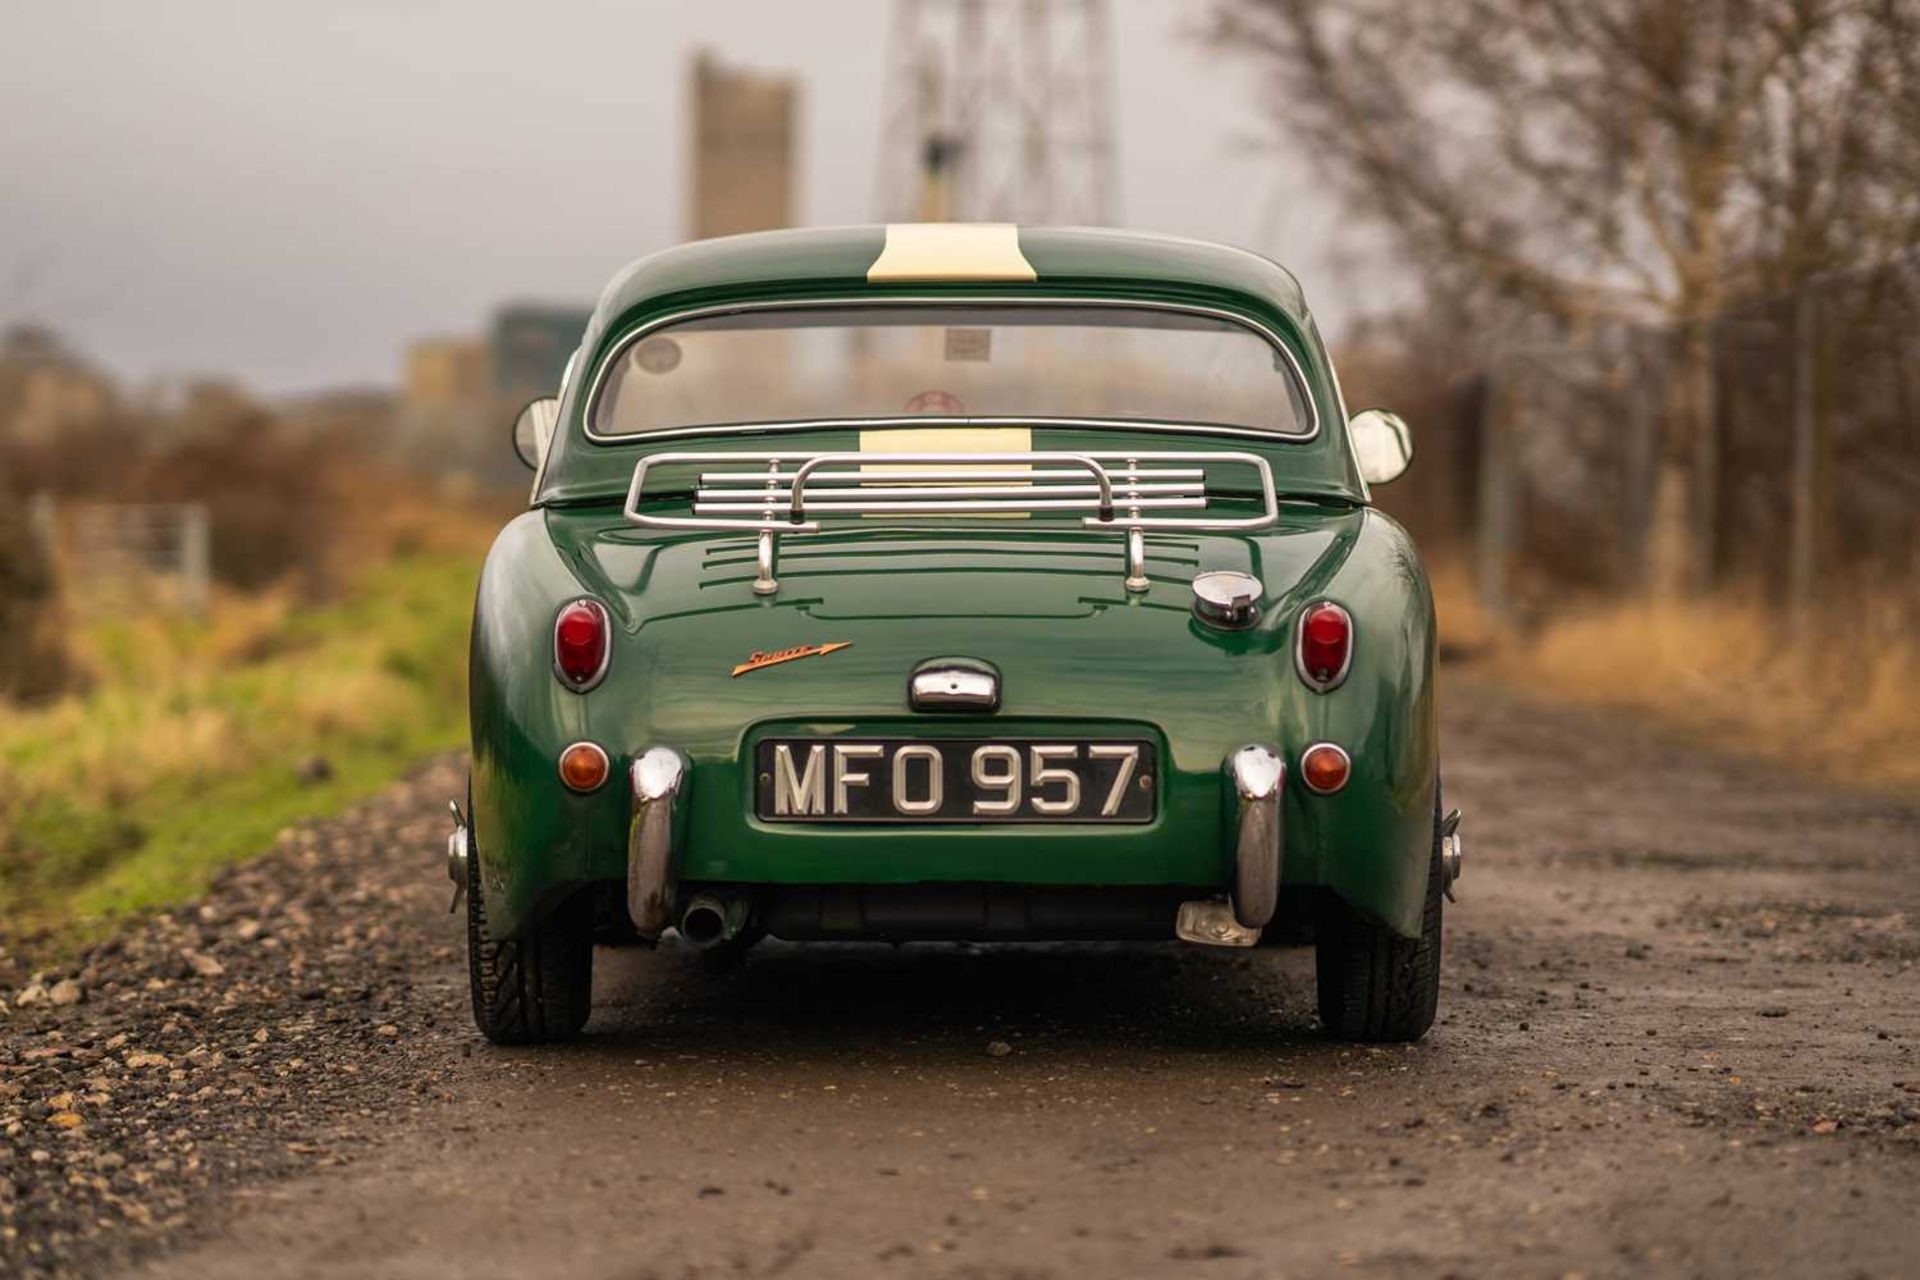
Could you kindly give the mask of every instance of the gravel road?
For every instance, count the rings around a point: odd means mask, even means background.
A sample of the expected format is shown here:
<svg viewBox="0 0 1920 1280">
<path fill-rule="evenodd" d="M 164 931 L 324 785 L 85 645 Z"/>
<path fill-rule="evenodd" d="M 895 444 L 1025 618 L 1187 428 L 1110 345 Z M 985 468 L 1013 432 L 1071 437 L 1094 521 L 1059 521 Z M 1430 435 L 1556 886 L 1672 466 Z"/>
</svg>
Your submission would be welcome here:
<svg viewBox="0 0 1920 1280">
<path fill-rule="evenodd" d="M 480 1043 L 466 1018 L 463 962 L 439 864 L 445 799 L 459 791 L 458 762 L 437 762 L 346 819 L 296 832 L 194 907 L 131 931 L 57 974 L 0 973 L 0 1272 L 206 1277 L 747 1276 L 1902 1276 L 1920 1273 L 1920 810 L 1717 758 L 1628 722 L 1535 706 L 1454 676 L 1445 708 L 1449 800 L 1468 811 L 1469 863 L 1449 928 L 1441 1023 L 1421 1046 L 1342 1048 L 1317 1036 L 1307 952 L 1222 953 L 1181 947 L 761 948 L 736 972 L 711 977 L 685 952 L 605 952 L 589 1038 L 561 1049 L 505 1051 Z"/>
</svg>

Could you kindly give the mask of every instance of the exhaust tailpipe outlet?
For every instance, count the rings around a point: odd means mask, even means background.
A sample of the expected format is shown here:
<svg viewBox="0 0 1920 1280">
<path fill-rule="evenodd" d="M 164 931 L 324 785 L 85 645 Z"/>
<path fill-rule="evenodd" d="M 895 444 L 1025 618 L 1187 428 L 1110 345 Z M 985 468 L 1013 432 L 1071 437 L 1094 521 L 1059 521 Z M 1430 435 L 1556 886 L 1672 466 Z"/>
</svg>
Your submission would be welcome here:
<svg viewBox="0 0 1920 1280">
<path fill-rule="evenodd" d="M 748 904 L 742 898 L 723 898 L 718 895 L 703 893 L 692 898 L 682 912 L 678 924 L 679 933 L 687 943 L 697 949 L 706 949 L 729 942 L 740 933 L 746 922 Z"/>
</svg>

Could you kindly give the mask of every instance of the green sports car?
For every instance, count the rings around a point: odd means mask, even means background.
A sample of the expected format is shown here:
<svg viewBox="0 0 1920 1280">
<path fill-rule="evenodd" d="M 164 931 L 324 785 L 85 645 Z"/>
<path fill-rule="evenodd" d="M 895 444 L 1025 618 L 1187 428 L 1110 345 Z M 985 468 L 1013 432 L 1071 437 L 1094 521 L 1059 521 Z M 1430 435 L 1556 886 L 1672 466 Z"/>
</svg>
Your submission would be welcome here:
<svg viewBox="0 0 1920 1280">
<path fill-rule="evenodd" d="M 587 1022 L 594 945 L 678 940 L 724 962 L 759 940 L 1172 940 L 1228 948 L 1309 936 L 1317 946 L 1319 1014 L 1334 1037 L 1417 1039 L 1436 1013 L 1443 899 L 1459 872 L 1458 816 L 1440 806 L 1431 592 L 1409 537 L 1368 498 L 1411 460 L 1405 424 L 1381 410 L 1351 416 L 1294 277 L 1261 256 L 1200 242 L 1098 230 L 954 224 L 781 231 L 690 244 L 638 261 L 606 289 L 557 393 L 521 413 L 514 444 L 535 473 L 530 509 L 502 530 L 481 574 L 471 634 L 471 792 L 449 840 L 449 872 L 466 895 L 474 1016 L 489 1039 L 519 1043 L 569 1038 Z"/>
</svg>

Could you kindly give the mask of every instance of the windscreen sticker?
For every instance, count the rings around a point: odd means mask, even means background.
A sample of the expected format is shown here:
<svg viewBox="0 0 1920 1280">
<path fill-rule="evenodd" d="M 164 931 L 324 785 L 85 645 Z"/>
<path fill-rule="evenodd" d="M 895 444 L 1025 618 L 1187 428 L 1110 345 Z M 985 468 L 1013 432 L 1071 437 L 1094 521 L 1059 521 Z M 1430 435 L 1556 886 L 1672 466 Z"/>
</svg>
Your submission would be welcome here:
<svg viewBox="0 0 1920 1280">
<path fill-rule="evenodd" d="M 650 374 L 659 375 L 671 372 L 681 363 L 682 350 L 678 342 L 667 336 L 654 336 L 646 339 L 637 345 L 633 359 L 641 369 Z"/>
<path fill-rule="evenodd" d="M 949 362 L 967 362 L 988 363 L 991 359 L 991 329 L 976 327 L 948 327 L 945 331 L 945 359 Z"/>
</svg>

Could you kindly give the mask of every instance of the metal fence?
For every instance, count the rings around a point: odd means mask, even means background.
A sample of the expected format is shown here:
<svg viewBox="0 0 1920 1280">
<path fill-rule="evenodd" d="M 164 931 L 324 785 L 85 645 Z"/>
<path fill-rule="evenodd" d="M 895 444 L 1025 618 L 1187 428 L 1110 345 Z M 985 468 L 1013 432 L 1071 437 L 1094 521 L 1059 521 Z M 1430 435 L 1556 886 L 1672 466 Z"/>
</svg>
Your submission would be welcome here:
<svg viewBox="0 0 1920 1280">
<path fill-rule="evenodd" d="M 58 504 L 43 495 L 33 501 L 33 522 L 55 568 L 61 591 L 70 598 L 81 597 L 117 604 L 179 609 L 194 614 L 205 613 L 209 600 L 211 573 L 211 540 L 208 508 L 200 503 L 139 504 L 90 502 Z"/>
</svg>

